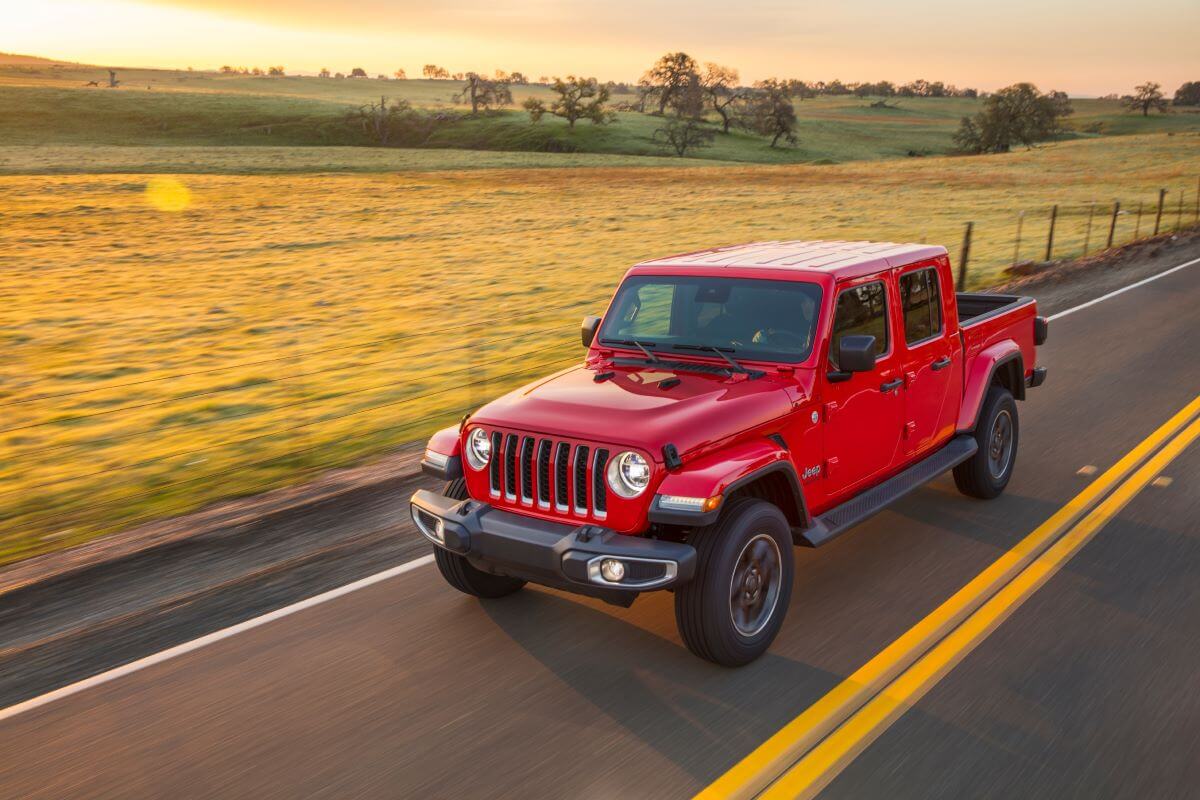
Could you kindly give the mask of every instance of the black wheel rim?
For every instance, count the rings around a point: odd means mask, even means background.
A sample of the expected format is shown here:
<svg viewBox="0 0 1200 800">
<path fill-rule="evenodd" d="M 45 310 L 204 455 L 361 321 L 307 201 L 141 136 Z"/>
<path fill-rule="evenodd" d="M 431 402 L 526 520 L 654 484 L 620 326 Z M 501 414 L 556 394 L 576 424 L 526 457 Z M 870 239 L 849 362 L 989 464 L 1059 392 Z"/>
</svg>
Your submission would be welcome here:
<svg viewBox="0 0 1200 800">
<path fill-rule="evenodd" d="M 1003 410 L 995 417 L 987 442 L 989 471 L 994 479 L 1000 479 L 1005 475 L 1010 465 L 1013 448 L 1013 420 L 1008 410 Z"/>
<path fill-rule="evenodd" d="M 730 614 L 735 629 L 742 637 L 751 637 L 763 630 L 771 619 L 778 601 L 782 572 L 782 562 L 778 546 L 773 537 L 764 533 L 755 535 L 743 548 L 735 565 L 730 585 Z"/>
</svg>

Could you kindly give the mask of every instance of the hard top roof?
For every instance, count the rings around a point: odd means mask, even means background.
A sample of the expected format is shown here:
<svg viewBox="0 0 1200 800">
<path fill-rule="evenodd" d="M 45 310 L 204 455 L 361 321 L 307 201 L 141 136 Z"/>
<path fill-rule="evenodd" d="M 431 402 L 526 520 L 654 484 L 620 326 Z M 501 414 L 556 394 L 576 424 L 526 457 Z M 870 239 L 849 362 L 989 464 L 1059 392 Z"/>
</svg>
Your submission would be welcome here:
<svg viewBox="0 0 1200 800">
<path fill-rule="evenodd" d="M 935 245 L 856 241 L 770 241 L 715 248 L 646 261 L 636 265 L 634 269 L 659 267 L 754 268 L 824 272 L 838 278 L 851 278 L 946 255 L 946 248 Z"/>
</svg>

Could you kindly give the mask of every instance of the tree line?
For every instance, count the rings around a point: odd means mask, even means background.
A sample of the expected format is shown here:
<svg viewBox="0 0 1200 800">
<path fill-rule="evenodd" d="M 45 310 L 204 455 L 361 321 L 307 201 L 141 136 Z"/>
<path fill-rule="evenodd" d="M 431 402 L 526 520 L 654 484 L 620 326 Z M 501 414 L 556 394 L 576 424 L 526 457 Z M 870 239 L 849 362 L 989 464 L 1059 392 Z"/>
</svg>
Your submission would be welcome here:
<svg viewBox="0 0 1200 800">
<path fill-rule="evenodd" d="M 874 105 L 891 107 L 888 98 L 923 97 L 983 98 L 981 111 L 962 119 L 953 141 L 963 153 L 999 153 L 1059 137 L 1066 132 L 1065 121 L 1074 111 L 1065 91 L 1042 92 L 1032 83 L 1019 83 L 991 93 L 920 79 L 899 86 L 888 81 L 851 83 L 769 78 L 744 86 L 736 69 L 713 62 L 700 63 L 684 51 L 663 54 L 634 85 L 600 81 L 596 78 L 572 75 L 539 78 L 538 82 L 551 90 L 551 100 L 531 96 L 521 104 L 535 126 L 548 115 L 564 119 L 572 130 L 580 120 L 601 126 L 616 121 L 618 111 L 634 111 L 662 118 L 652 137 L 660 147 L 679 156 L 713 144 L 717 136 L 740 130 L 764 137 L 772 148 L 798 145 L 796 103 L 821 95 L 849 95 L 880 98 Z M 453 112 L 420 112 L 403 100 L 390 104 L 383 98 L 353 111 L 348 117 L 384 145 L 398 137 L 410 143 L 414 133 L 428 137 L 439 125 L 455 121 Z M 443 67 L 427 63 L 421 72 L 427 79 L 463 81 L 453 101 L 469 106 L 471 115 L 487 114 L 514 104 L 512 86 L 531 83 L 523 73 L 496 70 L 491 77 L 475 72 L 451 73 Z M 1150 110 L 1166 111 L 1167 103 L 1159 85 L 1147 82 L 1123 99 L 1126 107 L 1148 115 Z M 1200 82 L 1189 82 L 1176 91 L 1175 104 L 1200 102 Z M 613 95 L 634 95 L 632 100 L 613 101 Z M 365 71 L 355 67 L 350 77 L 366 77 Z M 397 70 L 395 77 L 405 78 L 404 70 Z"/>
<path fill-rule="evenodd" d="M 683 52 L 664 55 L 635 85 L 610 81 L 602 84 L 594 78 L 580 79 L 570 75 L 565 81 L 557 77 L 541 76 L 534 82 L 522 72 L 496 69 L 491 79 L 474 72 L 453 72 L 435 64 L 424 64 L 421 74 L 425 79 L 467 81 L 469 91 L 474 83 L 485 80 L 499 87 L 534 83 L 546 86 L 560 93 L 581 93 L 593 104 L 603 89 L 606 96 L 601 105 L 613 95 L 637 94 L 636 102 L 621 104 L 618 110 L 646 111 L 650 98 L 658 102 L 657 114 L 663 115 L 669 106 L 678 113 L 682 104 L 703 105 L 707 101 L 720 120 L 723 134 L 737 122 L 738 103 L 756 89 L 770 91 L 770 84 L 778 84 L 794 99 L 800 101 L 821 96 L 847 96 L 887 98 L 990 98 L 989 93 L 942 82 L 919 79 L 898 85 L 890 81 L 844 83 L 839 80 L 808 82 L 796 79 L 760 81 L 750 87 L 738 86 L 738 71 L 708 61 L 700 71 L 694 59 Z M 1187 81 L 1178 88 L 1169 103 L 1160 83 L 1148 82 L 1137 86 L 1131 95 L 1110 94 L 1100 99 L 1118 100 L 1129 109 L 1147 115 L 1153 110 L 1166 113 L 1170 106 L 1200 106 L 1200 81 Z M 254 67 L 223 65 L 218 70 L 223 74 L 280 77 L 286 75 L 284 66 Z M 334 73 L 323 67 L 317 75 L 322 78 L 368 78 L 368 73 L 361 67 L 351 68 L 348 73 Z M 590 114 L 568 117 L 572 125 L 574 119 L 603 117 L 593 105 Z M 389 78 L 407 80 L 406 70 L 398 67 Z M 1016 84 L 996 93 L 1010 92 L 1028 84 Z M 590 90 L 579 81 L 592 82 L 596 88 Z M 388 80 L 389 76 L 378 73 L 377 80 Z M 569 97 L 562 101 L 570 108 L 573 104 Z M 690 94 L 692 98 L 681 103 L 679 99 Z M 997 102 L 1011 102 L 1010 97 Z"/>
</svg>

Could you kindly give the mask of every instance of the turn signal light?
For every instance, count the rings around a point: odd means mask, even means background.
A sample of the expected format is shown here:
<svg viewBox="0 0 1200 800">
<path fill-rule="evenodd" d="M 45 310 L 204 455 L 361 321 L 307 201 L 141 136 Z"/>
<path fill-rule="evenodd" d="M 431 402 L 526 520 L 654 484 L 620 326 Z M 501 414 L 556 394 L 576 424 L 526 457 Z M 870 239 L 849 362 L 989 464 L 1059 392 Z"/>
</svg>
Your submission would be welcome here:
<svg viewBox="0 0 1200 800">
<path fill-rule="evenodd" d="M 722 495 L 717 495 L 707 498 L 667 495 L 662 495 L 659 499 L 659 507 L 663 509 L 701 513 L 712 511 L 718 508 L 722 501 Z"/>
</svg>

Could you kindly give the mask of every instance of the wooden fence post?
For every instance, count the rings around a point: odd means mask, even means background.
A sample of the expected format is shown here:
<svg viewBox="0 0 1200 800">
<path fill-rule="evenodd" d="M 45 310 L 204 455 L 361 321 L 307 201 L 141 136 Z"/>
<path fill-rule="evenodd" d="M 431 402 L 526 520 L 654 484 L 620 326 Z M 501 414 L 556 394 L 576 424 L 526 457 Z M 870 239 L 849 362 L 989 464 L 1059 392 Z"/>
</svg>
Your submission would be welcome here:
<svg viewBox="0 0 1200 800">
<path fill-rule="evenodd" d="M 1058 205 L 1053 205 L 1051 212 L 1045 258 L 1044 260 L 1048 262 L 1052 260 L 1052 253 L 1054 238 L 1055 228 L 1058 210 Z"/>
<path fill-rule="evenodd" d="M 1120 212 L 1120 201 L 1115 201 L 1110 223 L 1110 228 L 1107 239 L 1106 249 L 1111 249 L 1113 246 L 1118 216 Z"/>
<path fill-rule="evenodd" d="M 1090 237 L 1092 230 L 1095 208 L 1095 202 L 1093 201 L 1089 207 L 1089 213 L 1085 235 L 1085 239 L 1083 247 L 1083 254 L 1086 258 L 1090 244 Z"/>
<path fill-rule="evenodd" d="M 1159 234 L 1161 221 L 1167 189 L 1161 187 L 1159 195 L 1157 210 L 1153 235 L 1156 236 Z"/>
<path fill-rule="evenodd" d="M 969 221 L 966 225 L 960 258 L 957 290 L 961 292 L 965 290 L 968 265 L 973 227 L 973 222 Z"/>
<path fill-rule="evenodd" d="M 1019 262 L 1019 257 L 1022 233 L 1023 220 L 1025 212 L 1023 210 L 1019 212 L 1017 223 L 1013 261 L 1014 266 Z"/>
</svg>

